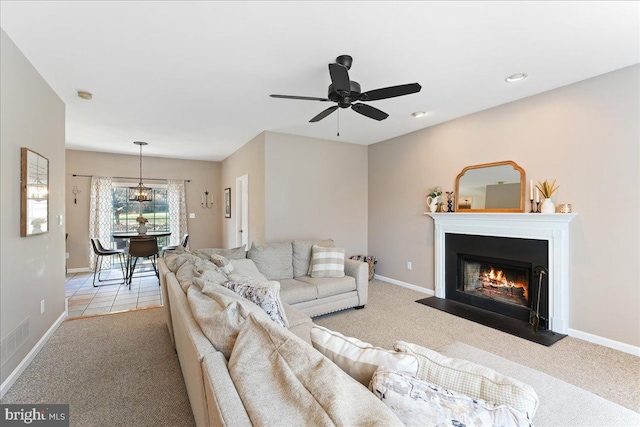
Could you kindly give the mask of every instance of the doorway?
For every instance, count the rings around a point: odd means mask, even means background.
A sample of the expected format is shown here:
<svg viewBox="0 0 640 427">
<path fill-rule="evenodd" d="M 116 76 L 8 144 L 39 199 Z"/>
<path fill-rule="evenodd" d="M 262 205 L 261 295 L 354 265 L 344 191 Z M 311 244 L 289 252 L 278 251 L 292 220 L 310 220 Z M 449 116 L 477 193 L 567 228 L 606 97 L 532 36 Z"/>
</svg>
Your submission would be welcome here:
<svg viewBox="0 0 640 427">
<path fill-rule="evenodd" d="M 249 200 L 249 176 L 247 174 L 236 178 L 236 213 L 237 211 L 236 220 L 236 246 L 246 245 L 245 248 L 249 250 L 249 211 L 248 206 Z"/>
</svg>

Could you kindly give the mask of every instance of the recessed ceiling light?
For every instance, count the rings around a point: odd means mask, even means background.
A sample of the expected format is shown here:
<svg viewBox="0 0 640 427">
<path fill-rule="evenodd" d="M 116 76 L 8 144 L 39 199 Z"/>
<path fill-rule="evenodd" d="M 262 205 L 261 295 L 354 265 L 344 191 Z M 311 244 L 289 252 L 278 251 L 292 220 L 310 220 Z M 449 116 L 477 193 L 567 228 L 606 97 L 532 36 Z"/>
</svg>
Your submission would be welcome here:
<svg viewBox="0 0 640 427">
<path fill-rule="evenodd" d="M 90 92 L 82 91 L 78 91 L 77 93 L 79 97 L 86 100 L 90 100 L 92 99 L 92 95 Z"/>
<path fill-rule="evenodd" d="M 511 83 L 520 81 L 526 78 L 528 74 L 524 73 L 517 73 L 506 78 L 505 81 L 506 82 Z"/>
<path fill-rule="evenodd" d="M 414 118 L 416 118 L 421 117 L 427 115 L 427 113 L 423 111 L 417 111 L 411 114 Z"/>
</svg>

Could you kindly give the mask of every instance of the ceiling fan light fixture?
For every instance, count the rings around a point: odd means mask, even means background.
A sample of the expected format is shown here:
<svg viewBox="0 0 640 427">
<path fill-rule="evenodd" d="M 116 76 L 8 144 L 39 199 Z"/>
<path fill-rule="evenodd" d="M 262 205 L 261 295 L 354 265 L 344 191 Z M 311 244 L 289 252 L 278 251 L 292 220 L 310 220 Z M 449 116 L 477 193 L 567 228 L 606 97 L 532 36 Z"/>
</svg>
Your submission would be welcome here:
<svg viewBox="0 0 640 427">
<path fill-rule="evenodd" d="M 92 95 L 90 92 L 84 91 L 77 91 L 77 96 L 85 100 L 90 100 L 92 99 Z"/>
<path fill-rule="evenodd" d="M 422 117 L 427 115 L 428 113 L 424 111 L 417 111 L 411 114 L 414 118 L 417 118 Z"/>
<path fill-rule="evenodd" d="M 518 73 L 510 76 L 505 79 L 505 82 L 510 83 L 518 82 L 523 80 L 529 76 L 525 73 Z"/>
</svg>

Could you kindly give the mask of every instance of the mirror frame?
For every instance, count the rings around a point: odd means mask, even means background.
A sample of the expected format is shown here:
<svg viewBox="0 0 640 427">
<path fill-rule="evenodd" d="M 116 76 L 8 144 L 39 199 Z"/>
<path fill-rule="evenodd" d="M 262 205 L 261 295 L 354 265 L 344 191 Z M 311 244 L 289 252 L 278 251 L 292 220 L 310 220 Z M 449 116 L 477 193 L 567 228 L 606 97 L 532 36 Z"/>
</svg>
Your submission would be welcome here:
<svg viewBox="0 0 640 427">
<path fill-rule="evenodd" d="M 456 212 L 524 212 L 525 206 L 525 197 L 526 177 L 524 169 L 523 169 L 513 161 L 508 160 L 506 161 L 502 161 L 490 163 L 469 166 L 464 168 L 456 178 L 455 187 L 455 193 L 456 197 L 455 206 Z M 510 165 L 517 171 L 520 173 L 520 195 L 519 208 L 493 209 L 464 209 L 460 210 L 459 205 L 460 198 L 459 185 L 460 180 L 468 170 L 487 168 L 497 166 L 503 166 L 505 165 Z"/>
<path fill-rule="evenodd" d="M 25 237 L 47 233 L 49 229 L 49 160 L 45 157 L 34 151 L 21 146 L 21 200 L 20 233 L 21 237 Z M 32 185 L 34 176 L 37 183 L 40 182 L 39 194 L 34 197 L 34 194 L 29 195 L 29 189 Z M 46 217 L 36 217 L 34 210 L 34 203 L 38 204 L 42 216 L 42 211 L 46 210 Z M 40 218 L 45 220 L 37 224 L 32 222 Z M 47 226 L 41 230 L 41 224 Z M 32 173 L 34 168 L 36 169 L 35 175 Z"/>
</svg>

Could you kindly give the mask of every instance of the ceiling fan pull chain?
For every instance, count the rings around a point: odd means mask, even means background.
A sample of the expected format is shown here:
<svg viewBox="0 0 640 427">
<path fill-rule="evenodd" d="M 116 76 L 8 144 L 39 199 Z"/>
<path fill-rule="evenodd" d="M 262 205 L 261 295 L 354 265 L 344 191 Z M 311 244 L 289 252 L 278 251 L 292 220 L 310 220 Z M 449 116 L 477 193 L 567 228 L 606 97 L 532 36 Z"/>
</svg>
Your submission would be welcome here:
<svg viewBox="0 0 640 427">
<path fill-rule="evenodd" d="M 339 120 L 339 116 L 340 114 L 338 109 L 337 114 L 337 134 L 338 138 L 340 136 L 339 131 L 339 127 L 340 125 Z"/>
</svg>

